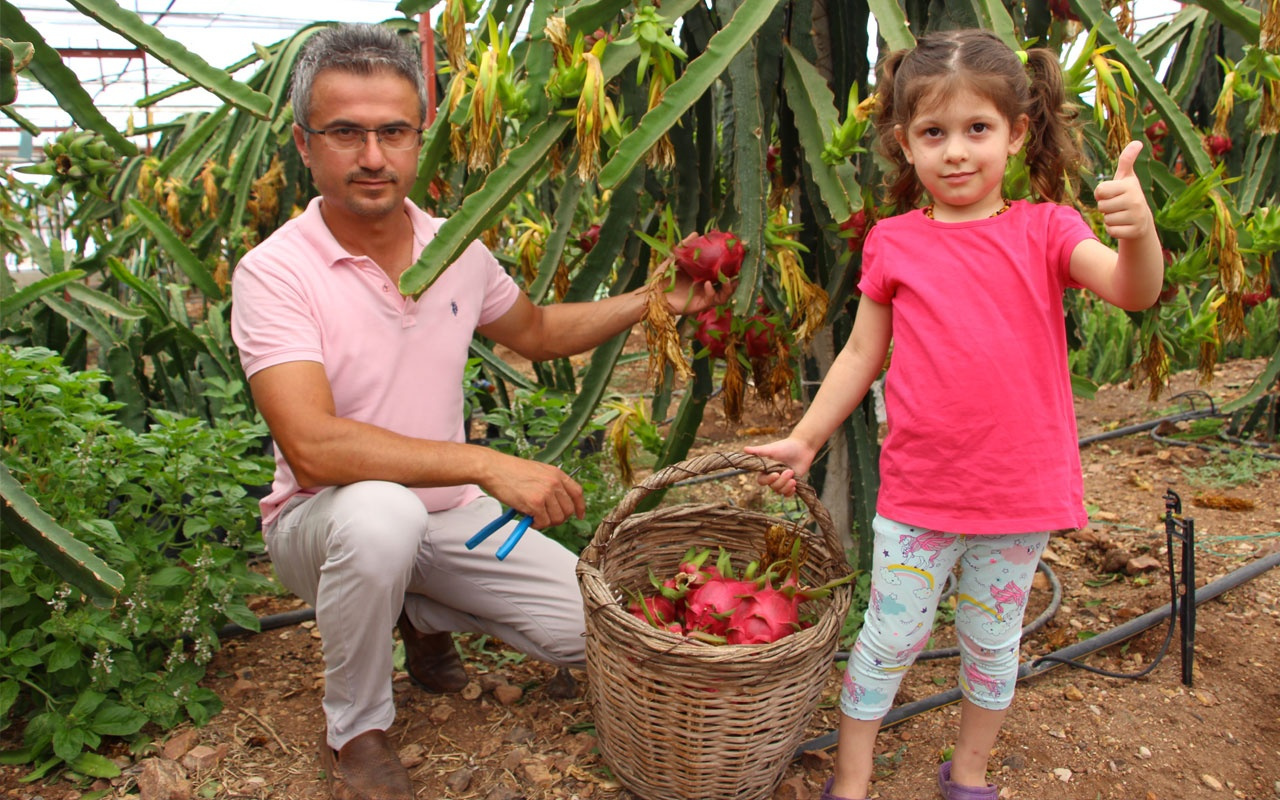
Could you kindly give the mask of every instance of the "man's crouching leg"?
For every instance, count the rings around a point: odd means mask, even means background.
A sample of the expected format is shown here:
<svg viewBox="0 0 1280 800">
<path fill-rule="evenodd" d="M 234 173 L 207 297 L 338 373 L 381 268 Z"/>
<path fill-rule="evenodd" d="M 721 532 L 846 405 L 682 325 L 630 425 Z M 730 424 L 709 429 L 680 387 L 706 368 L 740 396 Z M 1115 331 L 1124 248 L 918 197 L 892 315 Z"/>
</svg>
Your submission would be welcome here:
<svg viewBox="0 0 1280 800">
<path fill-rule="evenodd" d="M 516 526 L 514 521 L 471 550 L 465 541 L 503 512 L 500 504 L 485 495 L 463 506 L 431 514 L 427 544 L 421 549 L 400 621 L 400 632 L 405 643 L 406 669 L 416 684 L 432 692 L 458 691 L 466 686 L 466 676 L 449 632 L 460 631 L 490 635 L 517 651 L 560 667 L 582 667 L 585 660 L 583 605 L 575 574 L 577 555 L 532 528 L 504 561 L 494 557 L 498 547 Z M 555 689 L 568 697 L 577 691 L 570 675 L 564 671 Z"/>
<path fill-rule="evenodd" d="M 369 481 L 325 490 L 292 509 L 288 509 L 268 534 L 268 548 L 282 583 L 314 606 L 325 660 L 325 691 L 323 703 L 327 724 L 320 755 L 336 800 L 413 800 L 410 780 L 385 736 L 395 717 L 392 683 L 393 629 L 401 612 L 405 592 L 427 529 L 427 512 L 417 496 L 399 484 Z"/>
</svg>

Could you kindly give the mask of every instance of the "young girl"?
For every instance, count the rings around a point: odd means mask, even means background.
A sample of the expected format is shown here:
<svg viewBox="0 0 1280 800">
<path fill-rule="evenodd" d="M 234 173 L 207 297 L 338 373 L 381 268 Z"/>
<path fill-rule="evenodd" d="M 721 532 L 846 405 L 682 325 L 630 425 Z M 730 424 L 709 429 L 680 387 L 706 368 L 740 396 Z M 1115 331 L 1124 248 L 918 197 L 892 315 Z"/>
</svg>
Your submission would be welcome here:
<svg viewBox="0 0 1280 800">
<path fill-rule="evenodd" d="M 851 337 L 832 366 L 811 406 L 788 438 L 746 451 L 785 462 L 791 469 L 759 480 L 788 496 L 838 425 L 860 403 L 894 345 L 885 385 L 888 431 L 882 446 L 870 607 L 844 677 L 836 768 L 821 800 L 867 797 L 876 734 L 906 670 L 926 644 L 947 573 L 961 563 L 956 621 L 961 657 L 962 714 L 953 759 L 941 765 L 937 784 L 944 800 L 996 800 L 997 788 L 986 781 L 987 763 L 1014 691 L 1024 609 L 1039 556 L 1052 531 L 1086 525 L 1062 306 L 1067 287 L 1085 288 L 1130 311 L 1151 306 L 1162 286 L 1163 262 L 1157 232 L 1133 165 L 1142 145 L 1132 141 L 1119 156 L 1115 178 L 1098 184 L 1093 195 L 1118 252 L 1100 243 L 1075 209 L 1057 204 L 1068 197 L 1067 176 L 1078 174 L 1080 157 L 1058 62 L 1050 51 L 1031 50 L 1024 60 L 989 31 L 967 30 L 924 35 L 914 50 L 892 53 L 880 67 L 877 124 L 881 149 L 895 168 L 888 180 L 889 200 L 909 212 L 879 221 L 865 242 L 859 307 Z M 1041 202 L 1009 201 L 1001 192 L 1006 163 L 1024 147 L 1031 186 Z"/>
</svg>

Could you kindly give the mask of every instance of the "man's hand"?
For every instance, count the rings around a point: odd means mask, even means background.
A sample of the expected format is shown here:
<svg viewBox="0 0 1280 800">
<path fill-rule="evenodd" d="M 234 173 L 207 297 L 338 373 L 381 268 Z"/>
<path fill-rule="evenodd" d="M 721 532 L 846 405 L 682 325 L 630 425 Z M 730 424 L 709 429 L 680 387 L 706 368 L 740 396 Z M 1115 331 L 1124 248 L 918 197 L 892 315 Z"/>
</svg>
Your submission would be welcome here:
<svg viewBox="0 0 1280 800">
<path fill-rule="evenodd" d="M 707 309 L 719 306 L 729 301 L 737 285 L 736 279 L 717 284 L 710 281 L 695 282 L 677 268 L 674 284 L 665 294 L 667 303 L 673 315 L 692 315 Z"/>
<path fill-rule="evenodd" d="M 532 516 L 534 527 L 541 530 L 561 524 L 571 516 L 581 519 L 585 517 L 585 502 L 582 487 L 556 466 L 492 451 L 494 458 L 489 470 L 489 475 L 479 483 L 485 491 L 505 505 Z"/>
</svg>

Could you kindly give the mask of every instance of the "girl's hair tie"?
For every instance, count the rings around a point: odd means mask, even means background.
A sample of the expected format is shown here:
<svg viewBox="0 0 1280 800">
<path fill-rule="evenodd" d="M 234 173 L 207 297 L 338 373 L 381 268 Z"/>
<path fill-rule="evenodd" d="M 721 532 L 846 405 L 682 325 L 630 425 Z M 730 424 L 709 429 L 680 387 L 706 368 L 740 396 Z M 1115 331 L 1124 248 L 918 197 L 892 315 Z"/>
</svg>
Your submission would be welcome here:
<svg viewBox="0 0 1280 800">
<path fill-rule="evenodd" d="M 1028 54 L 1026 50 L 1019 49 L 1015 51 L 1018 58 L 1025 67 L 1028 62 Z"/>
</svg>

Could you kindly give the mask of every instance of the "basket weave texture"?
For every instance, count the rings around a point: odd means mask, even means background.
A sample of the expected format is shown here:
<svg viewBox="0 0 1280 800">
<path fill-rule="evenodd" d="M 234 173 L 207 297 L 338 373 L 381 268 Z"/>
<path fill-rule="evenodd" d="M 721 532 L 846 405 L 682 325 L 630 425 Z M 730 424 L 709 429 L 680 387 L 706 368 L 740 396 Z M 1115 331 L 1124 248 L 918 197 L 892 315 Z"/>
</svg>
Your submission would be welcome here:
<svg viewBox="0 0 1280 800">
<path fill-rule="evenodd" d="M 728 550 L 738 571 L 765 549 L 765 531 L 783 520 L 723 503 L 672 505 L 632 516 L 641 499 L 685 479 L 731 470 L 779 472 L 785 465 L 741 453 L 713 453 L 665 467 L 631 490 L 599 527 L 578 561 L 577 573 L 586 612 L 588 697 L 604 759 L 624 787 L 645 800 L 762 800 L 771 796 L 801 741 L 824 690 L 852 592 L 847 583 L 835 588 L 827 598 L 806 601 L 801 610 L 818 615 L 812 626 L 765 645 L 713 645 L 660 630 L 629 614 L 625 606 L 630 592 L 652 593 L 649 571 L 662 578 L 671 576 L 690 547 Z M 819 530 L 798 529 L 808 551 L 799 575 L 803 585 L 817 586 L 848 575 L 849 569 L 829 515 L 809 485 L 799 481 L 797 492 Z"/>
</svg>

